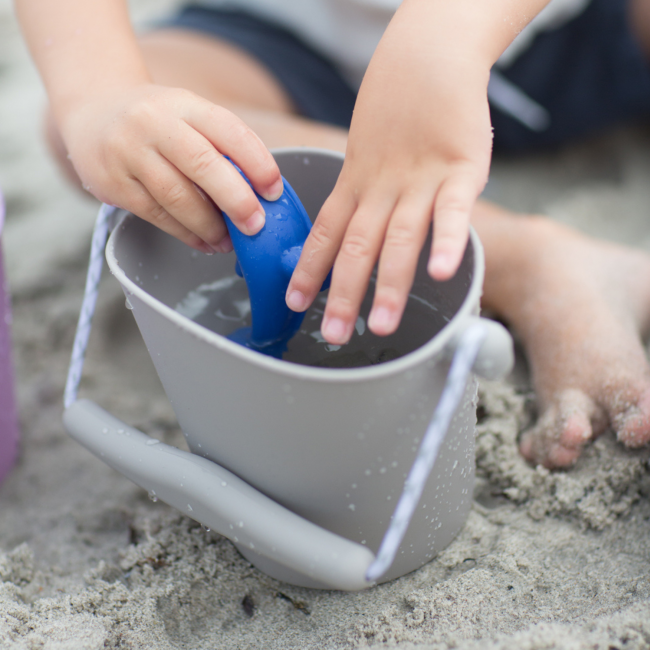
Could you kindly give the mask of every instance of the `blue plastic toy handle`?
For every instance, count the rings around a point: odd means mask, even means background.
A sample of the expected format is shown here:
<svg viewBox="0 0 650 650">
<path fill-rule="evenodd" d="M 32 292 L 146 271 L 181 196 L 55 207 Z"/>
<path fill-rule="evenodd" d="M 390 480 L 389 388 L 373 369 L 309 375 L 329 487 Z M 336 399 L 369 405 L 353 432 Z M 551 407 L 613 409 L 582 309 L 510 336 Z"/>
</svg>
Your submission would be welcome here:
<svg viewBox="0 0 650 650">
<path fill-rule="evenodd" d="M 304 243 L 311 229 L 311 222 L 300 200 L 288 182 L 283 177 L 284 191 L 277 201 L 268 201 L 256 194 L 266 214 L 265 226 L 255 236 L 244 235 L 234 224 L 227 214 L 223 214 L 237 257 L 236 272 L 246 280 L 251 304 L 252 327 L 239 329 L 228 336 L 231 340 L 269 355 L 280 358 L 292 336 L 300 329 L 305 313 L 294 312 L 287 307 L 285 297 L 289 281 L 300 257 Z M 328 276 L 321 290 L 330 286 Z M 250 182 L 239 168 L 235 165 L 246 181 Z"/>
</svg>

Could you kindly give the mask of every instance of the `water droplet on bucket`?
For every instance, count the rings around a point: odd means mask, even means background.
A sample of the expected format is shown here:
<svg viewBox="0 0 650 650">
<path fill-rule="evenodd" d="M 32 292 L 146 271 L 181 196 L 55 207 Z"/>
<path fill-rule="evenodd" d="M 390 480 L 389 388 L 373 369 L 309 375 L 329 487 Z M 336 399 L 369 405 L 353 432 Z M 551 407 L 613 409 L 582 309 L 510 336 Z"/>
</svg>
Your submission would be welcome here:
<svg viewBox="0 0 650 650">
<path fill-rule="evenodd" d="M 150 446 L 155 445 L 160 443 L 160 441 L 156 439 L 151 439 L 146 442 L 146 445 Z"/>
<path fill-rule="evenodd" d="M 354 512 L 356 508 L 355 504 L 349 504 L 348 508 L 352 511 Z"/>
<path fill-rule="evenodd" d="M 128 297 L 125 300 L 125 305 L 128 310 L 133 310 L 133 307 Z"/>
<path fill-rule="evenodd" d="M 193 510 L 192 506 L 188 503 L 187 505 L 187 509 L 189 512 L 193 512 Z"/>
<path fill-rule="evenodd" d="M 158 498 L 154 490 L 150 490 L 149 492 L 148 490 L 148 496 L 151 501 L 155 503 L 156 502 L 158 501 Z"/>
</svg>

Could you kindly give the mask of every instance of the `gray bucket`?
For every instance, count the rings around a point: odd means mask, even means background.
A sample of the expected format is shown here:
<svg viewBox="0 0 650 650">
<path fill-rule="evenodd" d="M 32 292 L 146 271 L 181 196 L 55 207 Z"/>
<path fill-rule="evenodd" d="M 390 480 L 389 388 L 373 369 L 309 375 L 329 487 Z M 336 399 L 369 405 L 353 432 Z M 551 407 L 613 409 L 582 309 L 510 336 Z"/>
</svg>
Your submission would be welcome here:
<svg viewBox="0 0 650 650">
<path fill-rule="evenodd" d="M 268 575 L 300 586 L 356 590 L 369 586 L 364 574 L 380 545 L 446 381 L 450 359 L 463 332 L 477 320 L 484 268 L 482 245 L 473 231 L 460 270 L 451 281 L 433 282 L 426 273 L 426 252 L 421 255 L 412 294 L 416 303 L 434 306 L 428 318 L 405 317 L 396 335 L 383 339 L 366 334 L 357 343 L 372 365 L 346 368 L 316 367 L 270 358 L 236 344 L 224 337 L 240 324 L 224 320 L 212 331 L 180 314 L 176 308 L 198 287 L 212 286 L 234 275 L 235 255 L 202 256 L 134 215 L 124 215 L 109 239 L 106 255 L 111 271 L 121 284 L 192 453 L 186 453 L 153 440 L 86 401 L 75 402 L 64 414 L 69 433 L 101 458 L 162 500 L 231 539 L 246 558 Z M 388 581 L 422 566 L 448 545 L 464 525 L 473 497 L 476 380 L 470 377 L 394 563 L 379 581 Z M 275 151 L 280 169 L 301 198 L 312 221 L 337 180 L 343 156 L 312 148 Z M 474 371 L 490 377 L 503 376 L 512 364 L 511 339 L 501 326 L 485 320 L 487 334 L 474 365 Z M 380 364 L 381 348 L 395 358 Z"/>
</svg>

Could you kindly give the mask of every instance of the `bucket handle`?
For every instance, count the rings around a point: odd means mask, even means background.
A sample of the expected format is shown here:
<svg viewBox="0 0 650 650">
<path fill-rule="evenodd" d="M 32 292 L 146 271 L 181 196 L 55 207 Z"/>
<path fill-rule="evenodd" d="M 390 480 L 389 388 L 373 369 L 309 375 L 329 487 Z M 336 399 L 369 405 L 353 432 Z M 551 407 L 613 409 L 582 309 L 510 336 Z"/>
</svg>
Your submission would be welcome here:
<svg viewBox="0 0 650 650">
<path fill-rule="evenodd" d="M 451 358 L 451 366 L 443 391 L 406 482 L 404 489 L 376 557 L 367 547 L 344 538 L 304 519 L 266 496 L 224 468 L 209 460 L 162 443 L 129 426 L 88 400 L 77 400 L 77 392 L 103 265 L 103 251 L 110 224 L 117 210 L 105 205 L 100 209 L 93 237 L 87 281 L 65 392 L 64 426 L 72 437 L 109 465 L 149 492 L 153 499 L 160 499 L 234 542 L 330 588 L 352 591 L 364 589 L 375 583 L 390 567 L 411 519 L 445 436 L 450 422 L 463 396 L 468 375 L 472 370 L 487 378 L 504 377 L 512 366 L 513 357 L 511 337 L 500 324 L 482 318 L 470 317 L 465 327 L 446 347 L 445 355 Z"/>
</svg>

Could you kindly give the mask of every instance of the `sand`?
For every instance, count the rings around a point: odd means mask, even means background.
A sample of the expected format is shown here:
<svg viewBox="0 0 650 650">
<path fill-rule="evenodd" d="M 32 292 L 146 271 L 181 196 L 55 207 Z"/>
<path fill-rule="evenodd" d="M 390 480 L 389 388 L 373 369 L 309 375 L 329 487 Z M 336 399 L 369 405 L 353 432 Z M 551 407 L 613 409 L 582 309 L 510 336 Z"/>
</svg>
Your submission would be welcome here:
<svg viewBox="0 0 650 650">
<path fill-rule="evenodd" d="M 508 382 L 482 383 L 477 432 L 477 481 L 472 512 L 460 536 L 429 565 L 392 583 L 356 594 L 300 589 L 270 579 L 251 567 L 229 542 L 160 503 L 152 503 L 143 492 L 68 438 L 61 424 L 63 384 L 83 287 L 89 236 L 97 206 L 66 188 L 47 157 L 38 135 L 43 93 L 19 38 L 8 0 L 0 0 L 0 183 L 8 200 L 8 220 L 4 243 L 14 302 L 14 343 L 22 437 L 21 461 L 0 489 L 0 648 L 14 649 L 184 648 L 193 649 L 398 647 L 402 649 L 595 648 L 606 650 L 650 647 L 649 500 L 648 451 L 626 452 L 608 433 L 591 446 L 574 469 L 553 473 L 526 465 L 516 451 L 515 439 L 536 415 L 524 362 Z M 650 249 L 647 207 L 650 203 L 650 132 L 639 127 L 615 131 L 559 152 L 496 162 L 486 195 L 515 209 L 540 211 L 598 235 Z M 181 434 L 117 284 L 108 276 L 104 280 L 81 392 L 162 441 L 184 446 Z M 138 16 L 150 16 L 159 3 L 137 3 Z"/>
</svg>

